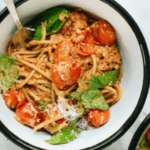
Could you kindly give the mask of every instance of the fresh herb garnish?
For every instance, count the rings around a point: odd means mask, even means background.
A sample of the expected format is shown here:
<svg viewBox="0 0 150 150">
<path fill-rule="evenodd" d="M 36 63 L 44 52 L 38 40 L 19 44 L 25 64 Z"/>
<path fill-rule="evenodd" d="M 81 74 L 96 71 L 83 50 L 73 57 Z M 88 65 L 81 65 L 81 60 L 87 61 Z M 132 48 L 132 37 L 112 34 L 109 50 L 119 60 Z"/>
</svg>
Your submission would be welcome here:
<svg viewBox="0 0 150 150">
<path fill-rule="evenodd" d="M 19 77 L 19 72 L 17 67 L 15 65 L 14 67 L 15 60 L 16 59 L 11 56 L 4 55 L 0 55 L 0 81 L 2 84 L 4 88 L 4 90 L 6 90 L 7 91 L 14 83 Z"/>
<path fill-rule="evenodd" d="M 70 12 L 66 9 L 62 7 L 54 7 L 56 8 L 51 8 L 41 13 L 37 16 L 30 22 L 29 22 L 28 26 L 32 25 L 30 26 L 35 29 L 36 29 L 36 34 L 35 32 L 34 40 L 41 40 L 42 36 L 42 27 L 41 23 L 45 21 L 46 21 L 46 35 L 53 34 L 59 31 L 64 23 L 65 23 L 70 14 Z M 61 20 L 60 17 L 60 16 L 62 13 L 64 17 L 65 18 Z"/>
<path fill-rule="evenodd" d="M 50 140 L 46 140 L 46 142 L 53 145 L 64 144 L 74 140 L 81 131 L 76 129 L 74 129 L 74 130 L 70 128 L 65 128 L 67 129 L 64 129 L 58 132 L 54 135 L 52 135 Z"/>
<path fill-rule="evenodd" d="M 107 110 L 105 109 L 109 108 L 109 106 L 105 100 L 106 99 L 102 96 L 100 91 L 98 90 L 87 90 L 89 91 L 85 91 L 82 95 L 81 100 L 82 98 L 82 102 L 85 108 L 94 109 Z"/>
<path fill-rule="evenodd" d="M 109 107 L 107 103 L 99 90 L 92 90 L 78 91 L 78 90 L 74 92 L 69 95 L 71 97 L 77 100 L 80 100 L 84 106 L 85 108 L 94 109 L 106 110 Z"/>
<path fill-rule="evenodd" d="M 120 71 L 120 69 L 116 70 L 110 71 L 108 73 L 98 76 L 100 77 L 93 76 L 91 77 L 88 87 L 88 89 L 93 90 L 98 89 L 107 85 L 107 84 L 112 85 L 114 84 L 117 77 Z"/>
<path fill-rule="evenodd" d="M 43 35 L 43 29 L 42 25 L 39 25 L 37 28 L 36 33 L 35 31 L 34 38 L 32 39 L 37 40 L 41 40 Z"/>
<path fill-rule="evenodd" d="M 81 96 L 83 92 L 82 90 L 77 90 L 77 91 L 70 93 L 68 96 L 72 98 L 77 100 L 81 100 Z"/>
</svg>

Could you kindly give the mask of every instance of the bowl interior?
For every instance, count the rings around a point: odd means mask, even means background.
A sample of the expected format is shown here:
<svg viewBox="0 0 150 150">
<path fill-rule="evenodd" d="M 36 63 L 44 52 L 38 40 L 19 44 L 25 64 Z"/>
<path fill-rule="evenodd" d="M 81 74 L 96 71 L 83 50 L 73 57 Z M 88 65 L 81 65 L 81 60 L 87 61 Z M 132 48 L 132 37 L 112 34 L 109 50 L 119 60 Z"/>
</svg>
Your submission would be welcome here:
<svg viewBox="0 0 150 150">
<path fill-rule="evenodd" d="M 43 132 L 35 132 L 31 129 L 20 124 L 13 118 L 14 114 L 11 110 L 8 109 L 3 100 L 0 96 L 0 118 L 4 125 L 14 134 L 24 141 L 39 148 L 55 150 L 63 149 L 67 150 L 74 149 L 81 149 L 90 147 L 95 145 L 105 140 L 118 131 L 130 116 L 135 108 L 138 102 L 142 87 L 143 81 L 143 64 L 141 50 L 135 35 L 131 28 L 122 16 L 115 10 L 104 2 L 97 0 L 92 1 L 90 0 L 64 0 L 66 1 L 60 0 L 55 1 L 51 0 L 35 0 L 31 0 L 24 3 L 16 9 L 22 22 L 25 23 L 31 20 L 34 16 L 47 9 L 59 5 L 63 5 L 67 6 L 80 7 L 84 10 L 94 15 L 107 20 L 112 24 L 116 31 L 117 41 L 122 57 L 123 76 L 120 84 L 123 90 L 123 95 L 119 102 L 110 108 L 111 116 L 109 122 L 103 126 L 99 128 L 86 131 L 82 132 L 74 141 L 69 143 L 62 146 L 49 145 L 43 141 L 49 139 L 50 139 L 50 134 Z M 8 42 L 14 33 L 16 29 L 15 25 L 10 15 L 8 15 L 2 22 L 0 25 L 0 48 L 3 53 L 5 53 Z"/>
</svg>

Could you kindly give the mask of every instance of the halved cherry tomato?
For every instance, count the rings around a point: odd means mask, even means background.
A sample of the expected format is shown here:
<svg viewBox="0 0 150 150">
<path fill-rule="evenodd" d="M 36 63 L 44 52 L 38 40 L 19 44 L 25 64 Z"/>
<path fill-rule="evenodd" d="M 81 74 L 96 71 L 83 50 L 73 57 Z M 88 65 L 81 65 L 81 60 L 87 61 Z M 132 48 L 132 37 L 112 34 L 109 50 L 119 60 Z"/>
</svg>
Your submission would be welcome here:
<svg viewBox="0 0 150 150">
<path fill-rule="evenodd" d="M 150 129 L 149 129 L 146 134 L 148 140 L 150 143 Z"/>
<path fill-rule="evenodd" d="M 110 112 L 109 108 L 105 111 L 104 111 L 96 109 L 91 109 L 89 113 L 87 118 L 88 118 L 89 121 L 93 126 L 98 127 L 103 125 L 109 120 L 110 116 Z"/>
<path fill-rule="evenodd" d="M 66 86 L 71 85 L 76 82 L 79 76 L 80 76 L 81 70 L 81 65 L 79 61 L 75 59 L 74 59 L 70 56 L 66 57 L 62 57 L 53 64 L 52 69 L 52 80 L 58 88 L 62 89 Z"/>
<path fill-rule="evenodd" d="M 15 117 L 18 121 L 24 125 L 26 125 L 32 127 L 33 127 L 38 124 L 42 122 L 43 122 L 44 118 L 43 120 L 43 115 L 41 111 L 38 106 L 34 103 L 29 102 L 25 102 L 24 104 L 19 107 L 17 107 L 15 114 L 16 112 L 16 117 Z"/>
<path fill-rule="evenodd" d="M 17 107 L 19 107 L 23 105 L 23 104 L 27 102 L 26 101 L 24 94 L 20 91 L 19 90 L 16 94 L 16 95 L 18 102 Z"/>
<path fill-rule="evenodd" d="M 56 124 L 63 124 L 61 123 L 65 122 L 65 118 L 62 118 L 60 119 L 54 122 L 56 122 Z"/>
<path fill-rule="evenodd" d="M 101 45 L 109 45 L 109 46 L 113 44 L 114 43 L 116 38 L 114 29 L 113 28 L 110 23 L 105 20 L 101 20 L 99 21 L 94 23 L 91 27 L 93 35 L 96 41 Z"/>
<path fill-rule="evenodd" d="M 68 57 L 71 51 L 74 47 L 73 43 L 72 42 L 64 41 L 59 43 L 58 43 L 57 47 L 54 53 L 55 60 L 60 57 Z"/>
<path fill-rule="evenodd" d="M 17 91 L 14 90 L 16 89 L 10 88 L 4 95 L 4 99 L 7 106 L 11 109 L 15 109 L 18 103 L 18 101 L 16 95 Z"/>
<path fill-rule="evenodd" d="M 19 106 L 17 105 L 21 105 L 21 102 L 22 104 L 25 100 L 24 94 L 20 91 L 16 91 L 15 89 L 11 88 L 4 94 L 4 99 L 7 106 L 11 109 L 15 109 L 15 108 Z"/>
<path fill-rule="evenodd" d="M 85 34 L 85 39 L 84 37 L 83 41 L 76 45 L 77 47 L 77 53 L 84 56 L 90 55 L 95 53 L 96 52 L 93 48 L 93 47 L 95 43 L 94 37 L 93 36 L 91 32 L 90 31 L 86 31 L 82 33 Z"/>
</svg>

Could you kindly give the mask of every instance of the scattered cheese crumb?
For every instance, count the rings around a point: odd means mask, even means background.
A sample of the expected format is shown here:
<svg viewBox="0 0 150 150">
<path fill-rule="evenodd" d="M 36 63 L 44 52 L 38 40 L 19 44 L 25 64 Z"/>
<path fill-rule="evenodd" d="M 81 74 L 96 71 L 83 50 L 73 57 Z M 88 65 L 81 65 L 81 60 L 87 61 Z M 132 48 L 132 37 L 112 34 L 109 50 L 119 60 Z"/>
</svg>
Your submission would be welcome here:
<svg viewBox="0 0 150 150">
<path fill-rule="evenodd" d="M 58 106 L 61 112 L 63 113 L 66 120 L 67 121 L 74 120 L 79 114 L 75 111 L 77 111 L 77 109 L 75 105 L 69 105 L 68 103 L 68 99 L 62 98 L 63 97 L 58 97 Z"/>
</svg>

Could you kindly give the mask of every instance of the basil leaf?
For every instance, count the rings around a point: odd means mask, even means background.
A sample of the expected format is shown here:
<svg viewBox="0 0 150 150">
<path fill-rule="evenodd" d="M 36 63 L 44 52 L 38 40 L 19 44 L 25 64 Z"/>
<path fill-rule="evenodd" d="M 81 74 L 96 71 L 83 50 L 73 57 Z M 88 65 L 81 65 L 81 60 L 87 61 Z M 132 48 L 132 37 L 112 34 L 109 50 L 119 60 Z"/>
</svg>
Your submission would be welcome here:
<svg viewBox="0 0 150 150">
<path fill-rule="evenodd" d="M 14 57 L 7 55 L 9 56 L 5 55 L 0 55 L 0 69 L 1 73 L 2 71 L 7 74 L 9 74 L 11 70 L 11 69 L 15 62 L 15 58 L 12 58 Z"/>
<path fill-rule="evenodd" d="M 35 31 L 34 38 L 32 39 L 37 40 L 41 40 L 43 35 L 43 29 L 42 25 L 39 25 L 37 28 L 36 33 Z"/>
<path fill-rule="evenodd" d="M 83 108 L 79 113 L 79 114 L 75 119 L 68 122 L 68 126 L 71 127 L 75 126 L 76 124 L 76 123 L 84 113 L 85 110 Z"/>
<path fill-rule="evenodd" d="M 57 32 L 58 32 L 69 16 L 70 14 L 70 12 L 66 9 L 62 7 L 53 7 L 55 8 L 51 8 L 41 13 L 37 16 L 31 21 L 28 24 L 28 26 L 30 26 L 35 29 L 36 29 L 36 31 L 34 39 L 37 40 L 41 40 L 42 36 L 42 29 L 41 22 L 47 21 L 46 22 L 46 33 L 47 35 L 56 33 Z M 60 20 L 60 16 L 63 12 L 63 15 L 65 15 L 63 20 Z"/>
<path fill-rule="evenodd" d="M 60 144 L 64 144 L 74 140 L 81 131 L 76 129 L 74 130 L 70 128 L 65 128 L 67 129 L 64 129 L 58 132 L 54 135 L 52 135 L 50 140 L 46 140 L 47 143 L 54 145 L 55 144 L 56 145 Z"/>
<path fill-rule="evenodd" d="M 113 85 L 114 84 L 117 77 L 120 71 L 120 69 L 116 70 L 110 71 L 108 73 L 98 76 L 100 77 L 93 76 L 91 77 L 88 87 L 88 89 L 93 90 L 98 89 L 107 85 L 108 84 Z"/>
<path fill-rule="evenodd" d="M 101 94 L 99 90 L 89 90 L 85 92 L 84 92 L 81 97 L 82 98 L 82 102 L 85 108 L 94 109 L 106 110 L 109 106 L 108 105 L 106 101 L 105 100 L 105 99 Z"/>
<path fill-rule="evenodd" d="M 70 93 L 68 96 L 72 98 L 77 100 L 81 100 L 81 96 L 83 92 L 82 90 L 77 90 L 77 91 Z"/>
<path fill-rule="evenodd" d="M 49 102 L 41 102 L 38 106 L 40 107 L 41 111 L 44 111 L 46 105 L 51 103 Z"/>
<path fill-rule="evenodd" d="M 92 76 L 89 83 L 88 88 L 89 89 L 93 90 L 98 89 L 101 87 L 103 87 L 103 85 L 96 76 Z"/>
<path fill-rule="evenodd" d="M 16 66 L 14 66 L 15 60 L 16 59 L 11 56 L 3 55 L 1 55 L 0 58 L 0 80 L 3 86 L 4 90 L 6 90 L 7 91 L 14 83 L 19 77 L 19 72 Z"/>
</svg>

